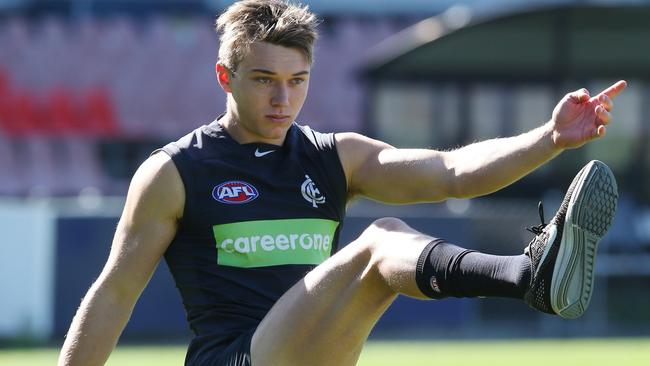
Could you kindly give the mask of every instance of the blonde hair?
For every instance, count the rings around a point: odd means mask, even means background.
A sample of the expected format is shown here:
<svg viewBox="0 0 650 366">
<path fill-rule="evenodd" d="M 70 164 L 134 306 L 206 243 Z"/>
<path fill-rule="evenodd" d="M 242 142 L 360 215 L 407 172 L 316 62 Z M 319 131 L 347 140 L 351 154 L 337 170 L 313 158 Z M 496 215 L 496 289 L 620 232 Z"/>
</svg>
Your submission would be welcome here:
<svg viewBox="0 0 650 366">
<path fill-rule="evenodd" d="M 252 43 L 259 42 L 266 42 L 300 50 L 311 65 L 313 58 L 313 49 L 314 43 L 318 36 L 316 29 L 319 22 L 314 14 L 308 10 L 308 6 L 297 5 L 283 0 L 244 0 L 235 3 L 226 9 L 216 20 L 216 31 L 221 32 L 219 54 L 219 62 L 232 71 L 236 70 L 237 66 L 248 52 Z"/>
</svg>

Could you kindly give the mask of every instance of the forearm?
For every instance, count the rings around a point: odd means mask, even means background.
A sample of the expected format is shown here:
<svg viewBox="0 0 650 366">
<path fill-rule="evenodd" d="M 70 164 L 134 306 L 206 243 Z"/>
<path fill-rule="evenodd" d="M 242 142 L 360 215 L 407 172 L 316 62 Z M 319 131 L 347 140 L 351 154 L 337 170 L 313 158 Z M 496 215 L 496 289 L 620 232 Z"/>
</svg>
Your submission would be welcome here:
<svg viewBox="0 0 650 366">
<path fill-rule="evenodd" d="M 446 154 L 445 162 L 453 175 L 451 193 L 452 197 L 465 198 L 476 197 L 494 192 L 516 181 L 559 154 L 562 150 L 553 144 L 552 133 L 550 122 L 529 132 L 513 137 L 492 139 L 472 144 Z"/>
<path fill-rule="evenodd" d="M 83 300 L 73 320 L 67 335 L 59 357 L 58 366 L 64 366 L 85 365 L 83 366 L 103 365 L 116 345 L 117 341 L 131 314 L 133 306 L 124 301 L 120 301 L 120 297 L 115 293 L 95 283 Z"/>
</svg>

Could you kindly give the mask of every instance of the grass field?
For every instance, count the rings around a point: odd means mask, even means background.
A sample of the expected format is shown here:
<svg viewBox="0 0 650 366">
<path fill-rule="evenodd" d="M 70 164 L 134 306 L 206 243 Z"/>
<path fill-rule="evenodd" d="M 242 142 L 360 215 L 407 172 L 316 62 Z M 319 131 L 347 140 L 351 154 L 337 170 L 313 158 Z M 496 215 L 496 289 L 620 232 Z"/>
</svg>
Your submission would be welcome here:
<svg viewBox="0 0 650 366">
<path fill-rule="evenodd" d="M 603 339 L 597 340 L 489 341 L 445 342 L 370 342 L 364 350 L 358 366 L 476 366 L 646 366 L 650 365 L 650 339 Z M 166 346 L 164 347 L 119 347 L 112 355 L 107 366 L 182 366 L 185 348 L 180 346 Z M 56 365 L 57 349 L 40 349 L 14 350 L 0 349 L 0 366 L 35 366 Z"/>
</svg>

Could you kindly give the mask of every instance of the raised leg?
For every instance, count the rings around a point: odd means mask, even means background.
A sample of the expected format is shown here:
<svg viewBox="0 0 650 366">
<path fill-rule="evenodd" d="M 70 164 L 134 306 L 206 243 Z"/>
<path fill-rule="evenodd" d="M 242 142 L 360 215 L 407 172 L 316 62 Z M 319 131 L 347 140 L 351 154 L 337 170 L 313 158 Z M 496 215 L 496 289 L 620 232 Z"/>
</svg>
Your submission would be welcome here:
<svg viewBox="0 0 650 366">
<path fill-rule="evenodd" d="M 272 365 L 355 365 L 363 345 L 376 322 L 399 293 L 414 297 L 425 298 L 416 285 L 415 270 L 417 260 L 424 248 L 433 238 L 416 231 L 398 219 L 378 219 L 358 238 L 312 271 L 280 298 L 261 323 L 253 336 L 251 348 L 253 366 Z"/>
</svg>

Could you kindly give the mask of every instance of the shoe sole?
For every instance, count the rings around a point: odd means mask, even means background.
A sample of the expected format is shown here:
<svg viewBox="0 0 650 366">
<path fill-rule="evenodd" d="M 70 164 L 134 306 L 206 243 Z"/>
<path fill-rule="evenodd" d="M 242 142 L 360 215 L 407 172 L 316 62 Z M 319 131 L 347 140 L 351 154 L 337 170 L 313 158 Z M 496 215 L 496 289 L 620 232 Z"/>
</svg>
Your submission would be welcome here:
<svg viewBox="0 0 650 366">
<path fill-rule="evenodd" d="M 551 287 L 551 305 L 554 311 L 561 317 L 570 319 L 579 317 L 585 312 L 588 306 L 593 292 L 595 260 L 596 253 L 599 242 L 611 225 L 615 213 L 618 195 L 615 178 L 608 166 L 601 162 L 594 160 L 585 166 L 575 179 L 578 180 L 572 193 L 564 224 L 561 242 L 553 272 Z"/>
</svg>

